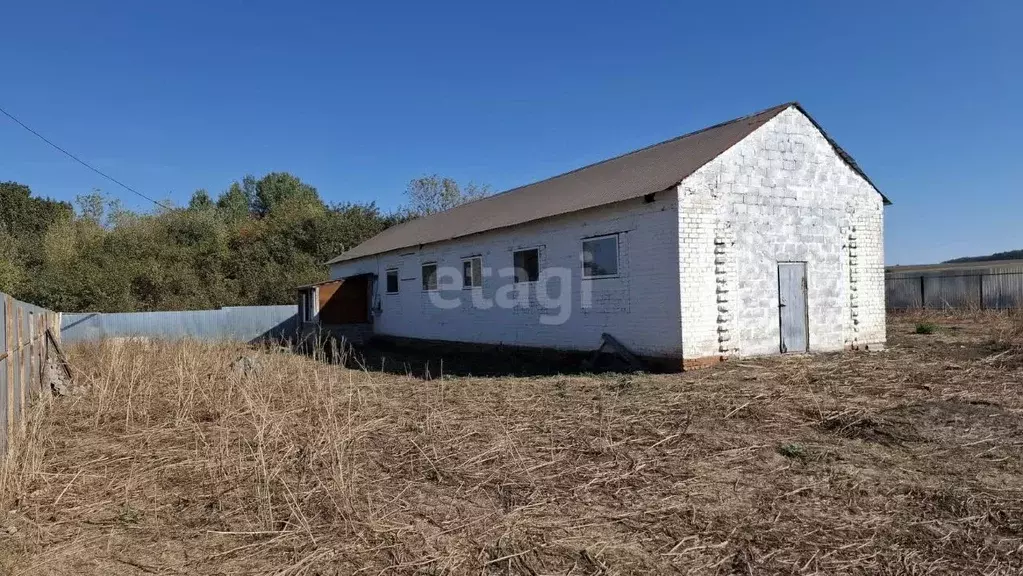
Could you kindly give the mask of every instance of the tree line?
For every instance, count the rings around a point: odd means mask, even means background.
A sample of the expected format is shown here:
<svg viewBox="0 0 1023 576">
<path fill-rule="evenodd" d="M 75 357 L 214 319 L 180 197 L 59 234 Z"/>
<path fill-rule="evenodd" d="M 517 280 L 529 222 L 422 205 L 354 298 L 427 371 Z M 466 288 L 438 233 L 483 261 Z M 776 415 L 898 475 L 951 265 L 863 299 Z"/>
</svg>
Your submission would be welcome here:
<svg viewBox="0 0 1023 576">
<path fill-rule="evenodd" d="M 1004 260 L 1018 260 L 1023 259 L 1023 250 L 1016 249 L 982 256 L 964 257 L 956 258 L 944 261 L 945 264 L 952 263 L 990 262 Z"/>
<path fill-rule="evenodd" d="M 74 204 L 33 195 L 29 187 L 15 182 L 0 182 L 0 291 L 53 310 L 69 312 L 93 311 L 100 312 L 204 309 L 228 306 L 288 304 L 294 302 L 296 286 L 324 280 L 329 275 L 325 262 L 392 225 L 488 195 L 489 188 L 472 184 L 462 186 L 450 178 L 427 176 L 412 180 L 405 191 L 407 202 L 394 212 L 384 212 L 374 203 L 325 203 L 315 188 L 288 173 L 271 173 L 259 178 L 247 175 L 213 198 L 205 189 L 194 192 L 187 206 L 136 213 L 98 191 L 77 197 Z"/>
</svg>

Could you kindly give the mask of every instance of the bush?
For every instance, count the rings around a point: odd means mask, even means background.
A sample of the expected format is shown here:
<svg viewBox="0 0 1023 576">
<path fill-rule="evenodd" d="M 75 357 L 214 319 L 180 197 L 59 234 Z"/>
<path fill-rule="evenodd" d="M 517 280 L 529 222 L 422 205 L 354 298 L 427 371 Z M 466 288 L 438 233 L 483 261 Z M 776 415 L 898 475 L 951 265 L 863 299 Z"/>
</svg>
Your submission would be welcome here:
<svg viewBox="0 0 1023 576">
<path fill-rule="evenodd" d="M 937 331 L 938 327 L 935 324 L 927 322 L 916 323 L 915 330 L 915 334 L 931 334 Z"/>
</svg>

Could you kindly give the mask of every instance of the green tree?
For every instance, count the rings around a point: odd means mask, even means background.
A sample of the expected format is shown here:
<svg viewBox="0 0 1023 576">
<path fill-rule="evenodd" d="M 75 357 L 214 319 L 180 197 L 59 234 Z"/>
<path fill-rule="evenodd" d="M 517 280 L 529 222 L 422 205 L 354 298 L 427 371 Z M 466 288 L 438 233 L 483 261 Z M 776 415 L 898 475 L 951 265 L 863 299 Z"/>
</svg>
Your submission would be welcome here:
<svg viewBox="0 0 1023 576">
<path fill-rule="evenodd" d="M 0 182 L 0 230 L 15 238 L 25 236 L 35 237 L 45 232 L 50 223 L 60 219 L 70 217 L 73 211 L 72 206 L 65 202 L 60 202 L 48 199 L 32 198 L 30 187 L 14 182 Z"/>
<path fill-rule="evenodd" d="M 489 186 L 477 184 L 470 182 L 463 186 L 459 185 L 456 181 L 450 178 L 443 178 L 435 174 L 414 179 L 410 181 L 405 191 L 406 201 L 400 211 L 405 215 L 412 217 L 418 217 L 446 210 L 465 203 L 487 197 L 491 192 Z"/>
<path fill-rule="evenodd" d="M 252 201 L 250 196 L 239 182 L 235 182 L 219 196 L 216 205 L 217 209 L 225 220 L 235 222 L 246 219 L 250 216 L 250 208 Z"/>
<path fill-rule="evenodd" d="M 296 177 L 288 173 L 280 172 L 274 172 L 267 175 L 255 183 L 255 190 L 252 207 L 254 212 L 261 217 L 267 216 L 278 206 L 286 201 L 296 201 L 311 204 L 322 204 L 316 189 L 304 183 Z"/>
<path fill-rule="evenodd" d="M 330 207 L 321 218 L 315 221 L 308 232 L 310 239 L 310 247 L 319 262 L 325 262 L 379 233 L 396 222 L 397 218 L 384 215 L 375 204 L 340 203 Z"/>
<path fill-rule="evenodd" d="M 15 182 L 0 182 L 0 289 L 19 298 L 24 296 L 24 290 L 35 275 L 43 259 L 42 239 L 50 225 L 54 222 L 70 219 L 73 214 L 73 208 L 69 203 L 34 197 L 29 187 Z"/>
<path fill-rule="evenodd" d="M 75 202 L 77 206 L 77 212 L 81 218 L 98 226 L 103 224 L 107 201 L 99 190 L 94 189 L 91 193 L 76 196 Z"/>
<path fill-rule="evenodd" d="M 18 297 L 59 311 L 125 311 L 215 308 L 231 305 L 292 303 L 296 286 L 326 279 L 326 261 L 399 221 L 399 216 L 382 214 L 374 204 L 342 203 L 327 207 L 312 188 L 289 174 L 276 173 L 257 179 L 249 175 L 232 185 L 213 202 L 204 190 L 195 191 L 187 207 L 134 212 L 96 190 L 77 198 L 77 212 L 68 203 L 52 203 L 32 197 L 26 186 L 9 183 L 0 193 L 0 288 Z M 20 232 L 18 236 L 8 233 L 9 228 Z"/>
<path fill-rule="evenodd" d="M 11 294 L 17 294 L 25 277 L 23 268 L 20 262 L 21 259 L 17 249 L 15 237 L 11 236 L 4 230 L 0 227 L 0 292 Z"/>
<path fill-rule="evenodd" d="M 208 210 L 216 207 L 208 193 L 205 189 L 198 189 L 193 193 L 188 206 L 189 210 Z"/>
</svg>

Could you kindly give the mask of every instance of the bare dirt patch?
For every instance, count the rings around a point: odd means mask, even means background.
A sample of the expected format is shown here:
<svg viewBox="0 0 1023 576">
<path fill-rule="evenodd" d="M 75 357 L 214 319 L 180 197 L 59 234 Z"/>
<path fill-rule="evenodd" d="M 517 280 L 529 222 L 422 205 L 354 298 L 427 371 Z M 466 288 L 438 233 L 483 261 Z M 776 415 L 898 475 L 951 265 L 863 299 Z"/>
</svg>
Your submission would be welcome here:
<svg viewBox="0 0 1023 576">
<path fill-rule="evenodd" d="M 460 377 L 427 381 L 378 372 L 351 370 L 284 353 L 261 353 L 257 370 L 232 369 L 243 349 L 195 344 L 120 343 L 77 348 L 72 358 L 89 392 L 48 404 L 25 448 L 6 465 L 0 542 L 0 571 L 19 574 L 803 574 L 1015 574 L 1023 570 L 1023 402 L 1012 318 L 988 314 L 984 319 L 935 317 L 939 331 L 916 335 L 913 318 L 893 318 L 888 351 L 743 360 L 683 375 L 620 374 L 492 378 Z"/>
</svg>

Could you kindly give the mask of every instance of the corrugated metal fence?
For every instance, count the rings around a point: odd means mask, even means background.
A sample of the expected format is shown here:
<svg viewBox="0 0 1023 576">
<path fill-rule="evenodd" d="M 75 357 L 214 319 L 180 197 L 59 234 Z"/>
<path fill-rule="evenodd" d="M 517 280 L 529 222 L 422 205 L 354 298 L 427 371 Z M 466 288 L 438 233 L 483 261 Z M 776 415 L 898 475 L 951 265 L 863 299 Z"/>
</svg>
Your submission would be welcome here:
<svg viewBox="0 0 1023 576">
<path fill-rule="evenodd" d="M 112 337 L 141 337 L 165 339 L 191 338 L 209 340 L 225 340 L 245 342 L 255 342 L 261 340 L 287 338 L 294 335 L 297 328 L 296 306 L 292 305 L 230 307 L 214 310 L 119 313 L 66 313 L 62 315 L 62 341 L 69 343 L 97 340 Z"/>
<path fill-rule="evenodd" d="M 1023 307 L 1023 272 L 1001 272 L 993 271 L 985 273 L 943 273 L 893 274 L 886 275 L 886 300 L 888 310 L 901 310 L 922 308 L 933 309 L 1006 309 Z"/>
<path fill-rule="evenodd" d="M 8 447 L 23 420 L 27 404 L 33 395 L 42 391 L 43 373 L 47 355 L 46 329 L 51 329 L 55 337 L 59 337 L 59 315 L 51 311 L 16 300 L 0 292 L 0 343 L 3 347 L 0 351 L 0 458 L 7 454 Z"/>
</svg>

